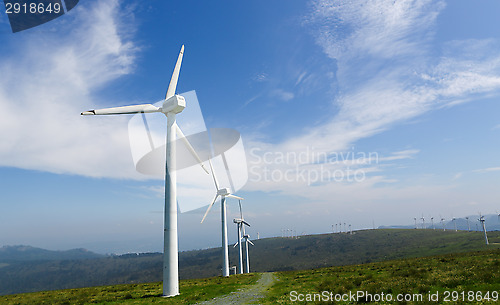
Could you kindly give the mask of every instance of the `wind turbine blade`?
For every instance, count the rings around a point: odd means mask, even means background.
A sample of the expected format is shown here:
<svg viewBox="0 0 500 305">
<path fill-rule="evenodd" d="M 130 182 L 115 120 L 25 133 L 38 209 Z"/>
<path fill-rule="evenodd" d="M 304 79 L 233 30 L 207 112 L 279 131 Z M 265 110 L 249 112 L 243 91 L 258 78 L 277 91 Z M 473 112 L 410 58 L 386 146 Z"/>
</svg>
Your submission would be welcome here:
<svg viewBox="0 0 500 305">
<path fill-rule="evenodd" d="M 215 186 L 216 186 L 217 192 L 219 189 L 218 182 L 216 177 L 215 172 L 212 165 L 210 158 L 209 161 L 208 159 L 209 163 L 212 174 Z"/>
<path fill-rule="evenodd" d="M 204 220 L 208 214 L 210 210 L 216 201 L 218 197 L 218 195 L 216 195 L 214 199 L 210 205 L 209 206 L 203 218 L 200 223 L 203 223 Z"/>
<path fill-rule="evenodd" d="M 252 245 L 254 246 L 254 243 L 250 240 L 248 239 L 247 241 Z"/>
<path fill-rule="evenodd" d="M 250 227 L 250 224 L 247 222 L 243 220 L 242 219 L 242 223 Z"/>
<path fill-rule="evenodd" d="M 240 213 L 240 219 L 244 220 L 243 219 L 242 212 L 241 200 L 238 200 Z"/>
<path fill-rule="evenodd" d="M 244 198 L 239 197 L 232 194 L 227 195 L 225 196 L 228 197 L 240 200 L 244 200 Z"/>
<path fill-rule="evenodd" d="M 240 242 L 236 242 L 233 246 L 234 249 L 239 243 Z"/>
<path fill-rule="evenodd" d="M 176 130 L 179 137 L 184 143 L 192 155 L 199 163 L 203 169 L 208 175 L 209 173 L 208 171 L 203 164 L 203 162 L 198 155 L 195 150 L 190 143 L 186 137 L 183 133 L 179 126 L 176 125 Z"/>
<path fill-rule="evenodd" d="M 184 45 L 182 45 L 176 64 L 167 91 L 165 99 L 167 99 L 175 95 L 179 74 L 183 56 L 184 50 Z"/>
<path fill-rule="evenodd" d="M 151 104 L 140 104 L 142 105 L 137 105 L 118 107 L 101 109 L 86 111 L 82 112 L 81 115 L 106 115 L 125 114 L 146 113 L 159 112 L 160 108 L 155 106 Z"/>
</svg>

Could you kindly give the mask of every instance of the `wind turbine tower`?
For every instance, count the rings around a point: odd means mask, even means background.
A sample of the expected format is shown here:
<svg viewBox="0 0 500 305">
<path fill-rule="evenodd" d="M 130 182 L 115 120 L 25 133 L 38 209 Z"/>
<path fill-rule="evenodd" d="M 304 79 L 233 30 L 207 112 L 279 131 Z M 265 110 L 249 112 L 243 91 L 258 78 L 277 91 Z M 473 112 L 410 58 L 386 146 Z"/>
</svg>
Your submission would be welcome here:
<svg viewBox="0 0 500 305">
<path fill-rule="evenodd" d="M 446 231 L 446 229 L 444 221 L 446 219 L 442 218 L 441 217 L 441 222 L 443 227 L 443 231 Z"/>
<path fill-rule="evenodd" d="M 467 221 L 468 231 L 469 233 L 471 231 L 470 226 L 469 217 L 465 217 Z"/>
<path fill-rule="evenodd" d="M 415 225 L 415 229 L 417 229 L 417 219 L 418 218 L 414 217 Z"/>
<path fill-rule="evenodd" d="M 456 218 L 453 217 L 452 221 L 454 224 L 455 232 L 457 232 Z"/>
<path fill-rule="evenodd" d="M 422 222 L 422 229 L 425 229 L 425 220 L 423 214 L 421 218 Z"/>
<path fill-rule="evenodd" d="M 433 230 L 435 230 L 435 226 L 433 221 L 433 217 L 431 217 L 431 221 Z"/>
</svg>

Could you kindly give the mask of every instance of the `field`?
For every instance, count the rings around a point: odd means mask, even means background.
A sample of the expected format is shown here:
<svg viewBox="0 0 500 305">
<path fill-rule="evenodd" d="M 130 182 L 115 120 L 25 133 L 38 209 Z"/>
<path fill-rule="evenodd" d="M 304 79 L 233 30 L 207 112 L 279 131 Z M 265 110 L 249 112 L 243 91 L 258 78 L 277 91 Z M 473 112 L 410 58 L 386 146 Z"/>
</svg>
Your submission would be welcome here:
<svg viewBox="0 0 500 305">
<path fill-rule="evenodd" d="M 449 304 L 494 304 L 493 299 L 498 296 L 500 279 L 500 249 L 483 251 L 444 255 L 421 258 L 403 259 L 357 265 L 323 268 L 312 270 L 276 272 L 277 279 L 267 292 L 267 296 L 257 303 L 261 304 L 348 304 L 366 303 L 407 304 L 441 304 L 448 295 Z M 107 286 L 13 295 L 0 297 L 0 303 L 8 305 L 15 304 L 169 304 L 194 304 L 253 285 L 259 277 L 259 274 L 233 276 L 226 278 L 217 277 L 198 280 L 183 280 L 180 287 L 181 295 L 173 298 L 161 298 L 161 283 Z M 418 301 L 388 302 L 370 302 L 370 297 L 366 296 L 353 302 L 326 302 L 318 298 L 310 302 L 305 301 L 308 294 L 312 297 L 316 294 L 320 296 L 324 291 L 337 295 L 355 294 L 359 291 L 371 294 L 373 298 L 383 293 L 386 298 L 390 295 L 395 298 L 400 294 L 406 294 Z M 305 300 L 292 302 L 291 297 L 300 298 L 299 293 Z M 438 301 L 429 301 L 429 296 L 437 296 Z M 453 290 L 458 294 L 458 299 L 454 299 Z M 480 291 L 482 300 L 478 301 Z M 292 291 L 298 292 L 292 295 Z"/>
<path fill-rule="evenodd" d="M 409 293 L 422 294 L 423 300 L 437 292 L 442 295 L 446 290 L 459 292 L 479 291 L 485 292 L 500 288 L 500 232 L 489 232 L 491 246 L 485 245 L 480 232 L 417 230 L 399 230 L 390 229 L 361 231 L 354 234 L 329 234 L 302 236 L 298 239 L 276 238 L 257 240 L 251 250 L 251 266 L 254 274 L 233 276 L 226 278 L 209 276 L 220 272 L 220 248 L 181 253 L 180 260 L 184 275 L 208 277 L 204 279 L 183 279 L 180 284 L 181 295 L 174 298 L 163 298 L 159 274 L 161 267 L 161 255 L 130 256 L 94 259 L 38 262 L 18 262 L 1 268 L 0 277 L 1 288 L 16 287 L 42 287 L 55 283 L 67 285 L 84 285 L 91 288 L 69 289 L 0 296 L 0 304 L 147 304 L 154 303 L 177 304 L 194 304 L 254 285 L 260 277 L 259 272 L 274 272 L 277 278 L 259 304 L 290 304 L 291 290 L 303 294 L 318 294 L 324 291 L 340 294 L 359 291 L 366 291 L 372 294 L 382 293 L 387 294 Z M 133 281 L 133 284 L 109 283 L 110 279 L 120 281 Z M 236 253 L 231 250 L 231 261 L 236 262 Z M 316 302 L 323 305 L 330 302 Z M 293 304 L 304 304 L 300 301 Z"/>
<path fill-rule="evenodd" d="M 92 304 L 193 304 L 211 299 L 215 297 L 227 294 L 238 289 L 255 283 L 258 277 L 254 274 L 232 276 L 227 278 L 218 277 L 206 279 L 190 280 L 184 280 L 180 281 L 180 287 L 181 295 L 171 298 L 162 298 L 162 286 L 160 282 L 143 284 L 130 284 L 107 286 L 73 289 L 43 292 L 30 293 L 7 296 L 0 296 L 0 304 L 4 305 L 25 304 L 51 304 L 49 305 Z"/>
<path fill-rule="evenodd" d="M 308 294 L 320 294 L 324 291 L 331 292 L 339 297 L 344 294 L 366 292 L 372 295 L 372 300 L 378 296 L 389 294 L 395 298 L 400 294 L 410 294 L 412 299 L 421 297 L 421 301 L 386 302 L 390 304 L 440 304 L 445 303 L 444 297 L 449 296 L 449 304 L 479 304 L 488 303 L 486 298 L 490 298 L 490 304 L 495 304 L 492 298 L 500 292 L 500 250 L 486 251 L 446 255 L 422 258 L 405 259 L 359 265 L 325 268 L 311 270 L 277 273 L 280 280 L 270 289 L 268 297 L 260 304 L 290 304 L 291 290 L 303 294 L 305 299 Z M 359 299 L 356 303 L 383 303 L 381 302 L 370 302 L 369 296 Z M 308 304 L 332 304 L 328 302 L 320 301 L 318 297 L 316 302 L 308 302 Z M 429 300 L 429 296 L 438 294 L 438 302 Z M 457 291 L 458 299 L 454 300 L 451 291 Z M 479 297 L 478 291 L 482 294 L 483 302 L 474 300 Z M 355 302 L 339 302 L 336 304 L 355 304 Z M 307 302 L 298 301 L 294 304 L 306 304 Z M 474 292 L 474 297 L 469 296 L 469 292 Z M 463 291 L 465 301 L 461 301 Z M 295 293 L 294 298 L 299 296 Z"/>
</svg>

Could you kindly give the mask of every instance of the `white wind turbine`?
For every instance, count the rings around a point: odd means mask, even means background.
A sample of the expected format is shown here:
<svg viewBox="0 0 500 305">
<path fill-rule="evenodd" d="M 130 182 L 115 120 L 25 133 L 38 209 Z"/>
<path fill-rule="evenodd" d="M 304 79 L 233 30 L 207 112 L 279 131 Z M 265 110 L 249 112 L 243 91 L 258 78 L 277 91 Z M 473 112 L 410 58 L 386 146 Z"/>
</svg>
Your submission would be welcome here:
<svg viewBox="0 0 500 305">
<path fill-rule="evenodd" d="M 434 222 L 433 221 L 433 217 L 431 217 L 431 221 L 433 230 L 435 230 Z"/>
<path fill-rule="evenodd" d="M 118 107 L 86 111 L 81 113 L 81 115 L 105 115 L 126 114 L 149 113 L 159 112 L 164 114 L 167 118 L 166 160 L 165 183 L 164 237 L 163 279 L 163 296 L 174 296 L 179 294 L 178 257 L 177 211 L 176 149 L 176 140 L 177 134 L 183 141 L 187 148 L 208 174 L 208 171 L 204 168 L 201 160 L 176 123 L 176 115 L 184 110 L 186 103 L 184 97 L 175 94 L 184 51 L 184 44 L 180 51 L 167 91 L 162 107 L 157 107 L 151 104 L 146 104 Z"/>
<path fill-rule="evenodd" d="M 254 243 L 250 240 L 250 236 L 249 235 L 245 233 L 245 226 L 243 226 L 243 238 L 245 242 L 245 249 L 246 255 L 245 253 L 246 263 L 246 268 L 245 273 L 249 273 L 250 272 L 249 253 L 249 248 L 248 244 L 254 245 Z"/>
<path fill-rule="evenodd" d="M 478 219 L 481 223 L 483 228 L 484 234 L 486 245 L 489 245 L 488 236 L 487 238 L 487 233 L 485 225 L 485 221 L 484 216 L 481 215 L 481 213 L 479 213 L 480 218 Z"/>
<path fill-rule="evenodd" d="M 421 218 L 422 222 L 422 229 L 425 229 L 425 219 L 423 215 L 422 216 Z"/>
<path fill-rule="evenodd" d="M 209 163 L 211 170 L 216 190 L 216 194 L 212 202 L 209 206 L 201 222 L 202 224 L 210 210 L 220 195 L 221 209 L 221 215 L 222 237 L 223 265 L 222 275 L 225 277 L 229 277 L 229 267 L 228 244 L 227 234 L 226 213 L 226 197 L 234 198 L 236 199 L 243 200 L 243 198 L 231 194 L 231 190 L 228 188 L 220 188 L 215 173 L 214 169 L 209 158 Z"/>
<path fill-rule="evenodd" d="M 239 201 L 240 217 L 239 219 L 234 219 L 233 222 L 238 225 L 237 226 L 237 236 L 238 240 L 234 245 L 233 247 L 239 246 L 239 273 L 243 275 L 243 257 L 241 241 L 243 240 L 242 231 L 244 236 L 245 235 L 244 230 L 245 232 L 244 227 L 245 225 L 250 227 L 250 224 L 244 220 L 242 212 L 241 203 L 240 199 Z M 247 251 L 247 263 L 248 261 L 248 249 Z"/>
<path fill-rule="evenodd" d="M 446 231 L 445 223 L 444 222 L 445 218 L 441 218 L 441 222 L 443 227 L 443 231 Z"/>
<path fill-rule="evenodd" d="M 470 226 L 469 217 L 465 217 L 467 221 L 468 231 L 470 232 L 471 231 Z"/>
<path fill-rule="evenodd" d="M 456 218 L 454 217 L 453 216 L 452 221 L 454 224 L 455 231 L 457 232 Z"/>
</svg>

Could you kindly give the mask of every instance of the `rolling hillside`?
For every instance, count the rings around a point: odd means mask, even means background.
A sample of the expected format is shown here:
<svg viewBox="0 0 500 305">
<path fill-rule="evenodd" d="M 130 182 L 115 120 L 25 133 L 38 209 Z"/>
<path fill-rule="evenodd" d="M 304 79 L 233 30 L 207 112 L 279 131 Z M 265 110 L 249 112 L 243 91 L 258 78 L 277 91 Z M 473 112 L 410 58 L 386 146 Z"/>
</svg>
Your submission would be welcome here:
<svg viewBox="0 0 500 305">
<path fill-rule="evenodd" d="M 404 258 L 417 257 L 500 248 L 494 244 L 487 247 L 484 242 L 482 233 L 478 232 L 427 230 L 386 229 L 378 230 L 357 231 L 352 235 L 343 233 L 302 236 L 298 239 L 282 238 L 272 238 L 255 240 L 255 246 L 250 249 L 251 270 L 255 272 L 301 270 L 332 266 L 349 265 Z M 9 294 L 25 292 L 128 283 L 140 283 L 160 281 L 162 266 L 161 254 L 144 254 L 81 260 L 65 260 L 12 262 L 0 269 L 0 294 Z M 205 278 L 219 275 L 221 267 L 220 248 L 181 252 L 179 258 L 181 279 Z M 500 243 L 500 232 L 489 232 L 490 243 Z M 230 265 L 235 265 L 237 261 L 237 250 L 230 247 Z"/>
<path fill-rule="evenodd" d="M 381 304 L 376 300 L 377 296 L 384 296 L 385 304 L 495 304 L 499 301 L 498 284 L 500 277 L 500 250 L 490 250 L 416 258 L 403 259 L 357 265 L 330 267 L 310 270 L 277 272 L 274 276 L 279 279 L 271 282 L 267 291 L 262 294 L 259 304 L 288 304 L 293 303 L 304 304 L 307 298 L 321 297 L 307 304 Z M 56 305 L 61 304 L 194 304 L 209 300 L 243 290 L 251 292 L 261 274 L 254 273 L 232 276 L 228 278 L 216 277 L 194 280 L 181 280 L 180 285 L 181 295 L 170 298 L 161 298 L 162 282 L 107 286 L 31 293 L 5 296 L 0 296 L 0 303 L 5 305 L 44 304 Z M 358 297 L 353 302 L 349 297 L 350 293 Z M 401 296 L 408 298 L 402 301 L 394 300 Z M 346 300 L 342 301 L 343 296 L 347 296 Z M 325 295 L 331 299 L 325 300 Z"/>
</svg>

